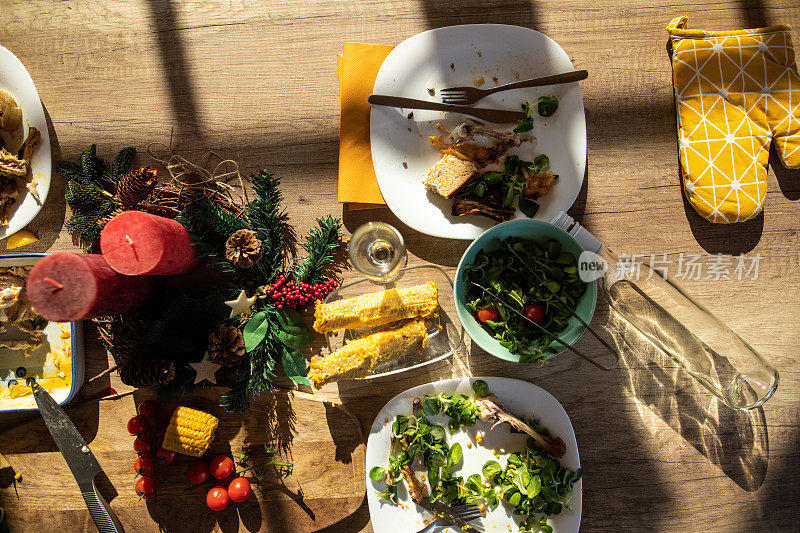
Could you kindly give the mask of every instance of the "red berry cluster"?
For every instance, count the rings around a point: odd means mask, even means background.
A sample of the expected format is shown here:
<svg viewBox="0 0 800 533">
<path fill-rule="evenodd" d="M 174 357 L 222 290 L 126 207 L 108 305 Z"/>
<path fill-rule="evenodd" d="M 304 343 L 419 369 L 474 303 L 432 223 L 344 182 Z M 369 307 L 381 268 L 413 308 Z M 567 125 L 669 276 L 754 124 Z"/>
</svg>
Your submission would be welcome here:
<svg viewBox="0 0 800 533">
<path fill-rule="evenodd" d="M 266 292 L 276 305 L 278 309 L 282 309 L 286 307 L 293 309 L 303 309 L 312 303 L 325 298 L 327 295 L 338 287 L 338 282 L 334 280 L 327 280 L 319 284 L 297 283 L 293 280 L 289 280 L 282 274 L 277 277 L 272 285 L 268 286 Z"/>
</svg>

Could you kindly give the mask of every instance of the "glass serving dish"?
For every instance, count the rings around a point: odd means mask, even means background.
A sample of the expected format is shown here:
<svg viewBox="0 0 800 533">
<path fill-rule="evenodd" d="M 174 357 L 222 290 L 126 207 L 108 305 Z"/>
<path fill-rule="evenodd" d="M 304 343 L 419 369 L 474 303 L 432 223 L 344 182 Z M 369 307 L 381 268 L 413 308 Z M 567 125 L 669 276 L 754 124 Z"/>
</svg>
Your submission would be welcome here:
<svg viewBox="0 0 800 533">
<path fill-rule="evenodd" d="M 352 280 L 345 280 L 339 288 L 328 295 L 325 302 L 354 297 L 367 293 L 404 288 L 433 281 L 437 284 L 439 306 L 438 315 L 428 323 L 428 347 L 422 351 L 412 351 L 401 357 L 376 368 L 374 373 L 363 379 L 375 379 L 422 367 L 446 358 L 462 349 L 464 345 L 464 331 L 457 317 L 453 292 L 453 281 L 446 271 L 435 265 L 403 267 L 391 281 L 377 281 L 363 277 L 357 272 L 353 273 L 359 277 Z M 379 328 L 342 329 L 325 335 L 327 346 L 331 352 L 341 347 L 346 341 L 365 336 Z"/>
</svg>

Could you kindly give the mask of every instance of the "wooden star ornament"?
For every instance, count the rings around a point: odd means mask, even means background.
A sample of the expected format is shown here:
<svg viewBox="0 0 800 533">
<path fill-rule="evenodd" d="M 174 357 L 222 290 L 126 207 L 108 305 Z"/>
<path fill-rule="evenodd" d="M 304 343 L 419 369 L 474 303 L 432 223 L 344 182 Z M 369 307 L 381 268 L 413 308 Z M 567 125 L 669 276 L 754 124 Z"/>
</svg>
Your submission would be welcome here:
<svg viewBox="0 0 800 533">
<path fill-rule="evenodd" d="M 215 375 L 216 372 L 222 365 L 217 364 L 210 361 L 210 357 L 208 352 L 206 352 L 201 362 L 193 363 L 188 364 L 197 372 L 194 380 L 194 384 L 207 380 L 213 384 L 217 383 Z"/>
<path fill-rule="evenodd" d="M 235 300 L 226 301 L 224 304 L 231 308 L 230 319 L 240 314 L 249 315 L 252 307 L 256 300 L 256 296 L 248 298 L 245 291 L 243 289 Z"/>
</svg>

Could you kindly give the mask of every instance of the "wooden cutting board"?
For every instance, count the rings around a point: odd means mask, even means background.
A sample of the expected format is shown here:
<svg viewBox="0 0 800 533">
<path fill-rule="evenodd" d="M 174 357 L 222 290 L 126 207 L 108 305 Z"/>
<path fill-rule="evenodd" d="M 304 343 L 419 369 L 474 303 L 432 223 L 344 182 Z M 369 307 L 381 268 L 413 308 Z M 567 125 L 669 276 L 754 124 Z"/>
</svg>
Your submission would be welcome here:
<svg viewBox="0 0 800 533">
<path fill-rule="evenodd" d="M 245 503 L 229 505 L 223 512 L 212 512 L 204 502 L 210 483 L 189 492 L 185 471 L 192 458 L 182 456 L 172 465 L 165 467 L 166 485 L 159 491 L 158 502 L 140 500 L 134 490 L 136 476 L 132 465 L 137 456 L 131 447 L 135 438 L 127 433 L 126 423 L 135 413 L 135 405 L 154 397 L 153 392 L 143 391 L 114 401 L 94 401 L 66 410 L 94 453 L 108 478 L 97 483 L 128 532 L 183 531 L 201 533 L 213 531 L 312 531 L 330 526 L 354 513 L 360 506 L 365 494 L 365 449 L 357 422 L 340 407 L 284 392 L 262 395 L 245 417 L 228 414 L 218 406 L 221 389 L 210 389 L 184 400 L 183 404 L 210 412 L 221 420 L 210 453 L 239 453 L 244 446 L 259 446 L 268 443 L 281 451 L 281 459 L 294 462 L 294 471 L 283 483 L 273 480 L 260 492 L 254 486 L 254 496 Z M 18 500 L 12 486 L 0 490 L 0 505 L 6 509 L 11 531 L 93 531 L 94 527 L 73 477 L 41 419 L 36 419 L 0 434 L 0 449 L 24 479 L 17 486 Z M 175 405 L 163 403 L 163 415 L 168 417 Z"/>
</svg>

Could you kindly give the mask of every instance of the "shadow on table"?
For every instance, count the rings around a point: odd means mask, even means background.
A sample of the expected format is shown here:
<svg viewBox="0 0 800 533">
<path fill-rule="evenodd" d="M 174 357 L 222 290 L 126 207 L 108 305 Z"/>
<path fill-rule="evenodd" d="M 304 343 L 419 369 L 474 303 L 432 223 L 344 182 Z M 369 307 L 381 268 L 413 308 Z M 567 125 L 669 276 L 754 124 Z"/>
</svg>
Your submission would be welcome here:
<svg viewBox="0 0 800 533">
<path fill-rule="evenodd" d="M 763 211 L 754 218 L 748 221 L 730 224 L 713 223 L 707 220 L 697 213 L 682 193 L 685 214 L 693 235 L 699 244 L 706 252 L 714 254 L 738 255 L 747 253 L 754 249 L 760 240 L 763 231 L 764 219 Z"/>
<path fill-rule="evenodd" d="M 24 252 L 47 252 L 59 236 L 59 231 L 63 226 L 66 215 L 66 203 L 65 196 L 66 180 L 53 170 L 51 174 L 51 183 L 47 198 L 40 213 L 32 220 L 27 229 L 33 232 L 40 240 L 24 248 Z M 50 140 L 52 162 L 61 160 L 62 156 L 57 134 L 50 115 L 43 102 L 43 108 Z"/>
<path fill-rule="evenodd" d="M 783 166 L 773 143 L 770 148 L 769 161 L 769 165 L 776 177 L 782 193 L 786 198 L 792 201 L 800 200 L 800 169 L 788 169 Z"/>
<path fill-rule="evenodd" d="M 344 209 L 342 217 L 344 226 L 351 233 L 362 224 L 372 221 L 381 221 L 392 225 L 403 235 L 408 252 L 423 260 L 445 268 L 457 266 L 470 241 L 465 240 L 445 239 L 427 235 L 413 229 L 403 223 L 387 208 L 356 210 L 350 210 Z"/>
<path fill-rule="evenodd" d="M 493 2 L 491 8 L 491 20 L 486 16 L 489 11 L 485 2 L 480 0 L 421 0 L 421 5 L 425 13 L 430 28 L 434 28 L 462 24 L 492 23 L 517 25 L 537 29 L 539 24 L 534 2 L 530 0 L 502 0 L 498 2 Z"/>
<path fill-rule="evenodd" d="M 612 310 L 605 325 L 621 354 L 620 370 L 624 389 L 640 407 L 645 407 L 653 412 L 740 487 L 749 492 L 756 491 L 763 483 L 767 472 L 769 449 L 768 435 L 764 413 L 761 407 L 748 412 L 734 410 L 723 404 L 662 351 L 657 348 Z M 716 361 L 717 367 L 727 361 Z"/>
<path fill-rule="evenodd" d="M 203 138 L 203 131 L 200 114 L 198 108 L 196 91 L 191 77 L 190 68 L 174 3 L 152 0 L 148 2 L 151 17 L 159 47 L 163 72 L 166 79 L 174 115 L 173 120 L 179 127 L 178 136 L 197 140 Z"/>
</svg>

